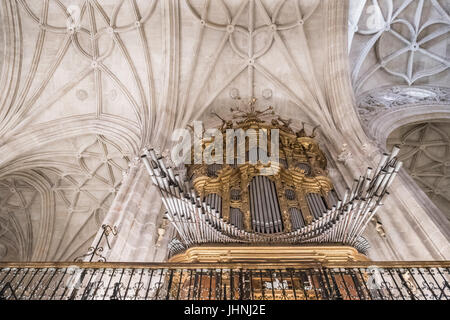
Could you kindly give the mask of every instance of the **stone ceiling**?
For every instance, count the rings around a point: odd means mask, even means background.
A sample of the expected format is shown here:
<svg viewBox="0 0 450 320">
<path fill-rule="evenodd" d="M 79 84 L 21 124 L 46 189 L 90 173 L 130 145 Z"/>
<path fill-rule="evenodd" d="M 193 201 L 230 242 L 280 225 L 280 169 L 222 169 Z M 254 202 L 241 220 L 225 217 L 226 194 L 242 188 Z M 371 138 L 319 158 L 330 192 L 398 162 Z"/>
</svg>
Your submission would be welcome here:
<svg viewBox="0 0 450 320">
<path fill-rule="evenodd" d="M 399 128 L 392 133 L 387 142 L 388 146 L 398 145 L 401 147 L 400 158 L 403 162 L 406 169 L 410 175 L 430 198 L 440 210 L 446 214 L 450 221 L 450 122 L 427 122 L 407 125 Z"/>
<path fill-rule="evenodd" d="M 448 72 L 450 65 L 450 36 L 450 3 L 445 0 L 381 0 L 377 1 L 351 0 L 349 24 L 349 47 L 352 72 L 352 80 L 360 116 L 364 124 L 368 127 L 382 114 L 417 106 L 448 106 L 450 102 L 450 72 Z M 374 135 L 369 128 L 368 133 Z"/>
<path fill-rule="evenodd" d="M 327 56 L 319 50 L 326 39 L 312 36 L 323 27 L 322 15 L 328 7 L 318 0 L 286 1 L 249 0 L 219 1 L 189 0 L 184 1 L 112 0 L 101 1 L 71 0 L 8 0 L 1 3 L 3 52 L 0 100 L 0 152 L 4 155 L 0 161 L 1 243 L 1 259 L 30 260 L 70 260 L 86 251 L 122 180 L 122 173 L 127 170 L 128 164 L 144 145 L 149 143 L 163 148 L 174 129 L 185 126 L 194 119 L 211 119 L 211 111 L 223 112 L 224 103 L 245 101 L 254 95 L 262 103 L 274 104 L 283 116 L 305 121 L 312 126 L 320 122 L 327 128 L 334 127 L 323 91 L 323 61 Z"/>
<path fill-rule="evenodd" d="M 210 126 L 220 123 L 211 113 L 225 114 L 228 107 L 243 103 L 254 95 L 260 105 L 272 104 L 280 115 L 311 127 L 320 124 L 321 136 L 337 148 L 344 139 L 357 139 L 362 132 L 353 109 L 352 101 L 341 98 L 350 87 L 345 71 L 347 60 L 341 61 L 340 50 L 346 53 L 345 37 L 336 42 L 340 33 L 330 27 L 345 7 L 342 2 L 325 0 L 150 0 L 7 0 L 1 2 L 0 47 L 0 183 L 0 260 L 70 260 L 84 253 L 91 242 L 122 181 L 123 174 L 143 146 L 150 144 L 165 149 L 173 129 L 183 127 L 195 119 L 204 119 Z M 432 86 L 436 95 L 448 100 L 444 86 L 449 81 L 447 50 L 448 2 L 439 0 L 402 2 L 380 1 L 380 7 L 399 37 L 387 31 L 349 33 L 352 43 L 350 54 L 353 85 L 359 100 L 361 93 L 379 89 L 381 84 L 401 86 Z M 368 2 L 362 1 L 361 14 L 351 5 L 350 22 L 364 23 Z M 414 33 L 427 43 L 414 50 L 405 49 Z M 391 62 L 382 66 L 376 52 L 380 43 L 383 57 L 397 51 Z M 412 32 L 405 22 L 395 21 L 403 17 L 416 31 Z M 406 66 L 404 57 L 408 52 L 410 57 Z"/>
</svg>

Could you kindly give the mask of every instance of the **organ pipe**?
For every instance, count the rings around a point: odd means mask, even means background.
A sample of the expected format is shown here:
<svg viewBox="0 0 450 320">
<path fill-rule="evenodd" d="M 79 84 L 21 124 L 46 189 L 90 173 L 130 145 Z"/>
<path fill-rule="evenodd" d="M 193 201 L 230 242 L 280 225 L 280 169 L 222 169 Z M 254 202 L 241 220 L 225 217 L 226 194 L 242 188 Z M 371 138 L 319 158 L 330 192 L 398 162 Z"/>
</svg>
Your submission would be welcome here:
<svg viewBox="0 0 450 320">
<path fill-rule="evenodd" d="M 141 159 L 153 183 L 159 190 L 163 203 L 167 210 L 167 218 L 174 226 L 178 236 L 170 244 L 171 251 L 178 252 L 199 243 L 287 243 L 291 244 L 312 243 L 341 243 L 355 247 L 359 250 L 367 250 L 368 242 L 361 236 L 369 222 L 385 200 L 387 191 L 401 168 L 401 163 L 397 157 L 399 148 L 394 148 L 391 154 L 382 154 L 376 169 L 368 168 L 366 172 L 355 180 L 351 187 L 347 189 L 341 200 L 326 174 L 326 159 L 313 138 L 301 132 L 294 134 L 283 126 L 272 121 L 270 125 L 262 121 L 244 120 L 233 127 L 251 126 L 251 128 L 280 129 L 280 138 L 289 142 L 282 144 L 283 160 L 275 166 L 280 170 L 270 178 L 260 173 L 262 167 L 259 162 L 255 164 L 248 163 L 238 164 L 189 165 L 182 169 L 169 166 L 164 158 L 152 149 L 145 151 Z M 312 222 L 304 222 L 301 208 L 308 207 L 313 217 Z M 285 222 L 291 224 L 292 230 L 284 230 Z M 288 168 L 287 163 L 297 164 L 292 169 Z M 227 208 L 227 215 L 223 216 L 223 208 Z M 226 197 L 221 196 L 228 193 Z"/>
</svg>

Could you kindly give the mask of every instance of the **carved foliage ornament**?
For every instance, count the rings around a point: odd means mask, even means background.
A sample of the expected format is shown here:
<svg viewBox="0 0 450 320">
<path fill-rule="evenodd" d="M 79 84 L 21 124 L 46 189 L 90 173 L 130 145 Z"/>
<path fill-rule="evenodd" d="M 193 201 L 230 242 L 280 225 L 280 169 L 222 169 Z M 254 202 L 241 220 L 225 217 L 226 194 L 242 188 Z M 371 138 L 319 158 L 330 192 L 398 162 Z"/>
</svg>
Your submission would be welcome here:
<svg viewBox="0 0 450 320">
<path fill-rule="evenodd" d="M 366 123 L 380 114 L 386 112 L 419 105 L 450 105 L 450 88 L 440 87 L 416 86 L 412 87 L 404 86 L 396 86 L 392 87 L 387 87 L 371 91 L 366 94 L 361 96 L 358 100 L 358 112 L 361 119 Z"/>
</svg>

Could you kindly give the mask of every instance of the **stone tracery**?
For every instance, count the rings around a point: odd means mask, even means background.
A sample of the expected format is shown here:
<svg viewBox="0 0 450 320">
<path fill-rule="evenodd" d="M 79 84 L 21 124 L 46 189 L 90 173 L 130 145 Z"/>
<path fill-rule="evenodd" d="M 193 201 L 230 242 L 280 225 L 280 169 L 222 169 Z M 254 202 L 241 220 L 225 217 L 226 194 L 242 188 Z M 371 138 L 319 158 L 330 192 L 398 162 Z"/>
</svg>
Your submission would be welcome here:
<svg viewBox="0 0 450 320">
<path fill-rule="evenodd" d="M 53 245 L 34 259 L 43 259 L 47 257 L 58 260 L 62 258 L 66 259 L 85 247 L 99 228 L 112 200 L 121 184 L 122 172 L 127 169 L 128 157 L 120 152 L 117 148 L 102 136 L 90 138 L 90 142 L 75 149 L 72 154 L 67 151 L 63 154 L 52 152 L 53 158 L 50 162 L 46 157 L 48 153 L 34 154 L 32 158 L 15 166 L 20 166 L 31 177 L 36 176 L 48 182 L 46 190 L 37 191 L 31 184 L 23 184 L 20 174 L 12 169 L 11 177 L 1 181 L 5 219 L 13 223 L 17 235 L 23 239 L 17 243 L 27 243 L 27 251 L 21 254 L 23 260 L 31 259 L 33 246 L 39 241 L 39 234 L 33 235 L 33 231 L 39 230 L 43 215 L 48 216 L 52 224 L 60 225 L 60 231 L 51 227 L 47 231 Z M 42 203 L 42 192 L 52 194 L 52 202 Z M 39 210 L 43 210 L 40 218 L 36 216 Z M 76 239 L 80 234 L 84 234 L 86 238 Z M 73 147 L 77 147 L 77 141 L 72 141 Z M 56 210 L 55 214 L 51 214 L 53 205 Z M 33 169 L 24 169 L 31 164 Z M 20 216 L 26 213 L 26 219 Z M 24 250 L 20 245 L 20 250 Z"/>
<path fill-rule="evenodd" d="M 447 219 L 450 219 L 450 213 L 449 209 L 450 201 L 450 173 L 449 169 L 450 165 L 450 133 L 448 123 L 437 123 L 429 122 L 404 126 L 392 133 L 388 141 L 388 145 L 398 144 L 402 147 L 400 157 L 411 176 L 436 205 L 447 215 Z"/>
<path fill-rule="evenodd" d="M 420 106 L 425 106 L 429 105 L 436 106 L 448 106 L 450 103 L 450 88 L 423 86 L 415 86 L 411 87 L 407 86 L 397 86 L 391 87 L 377 88 L 362 96 L 357 103 L 359 115 L 362 121 L 367 125 L 375 118 L 381 114 L 395 110 L 404 110 L 407 112 L 409 107 Z"/>
<path fill-rule="evenodd" d="M 400 78 L 409 85 L 416 83 L 422 78 L 436 75 L 448 69 L 450 65 L 447 55 L 446 36 L 450 30 L 450 20 L 447 5 L 436 0 L 429 1 L 419 0 L 408 0 L 397 3 L 391 0 L 368 2 L 364 8 L 358 25 L 354 24 L 352 31 L 361 37 L 365 37 L 366 41 L 353 39 L 354 42 L 359 41 L 363 44 L 354 47 L 356 57 L 353 68 L 352 76 L 355 89 L 359 93 L 367 80 L 379 70 L 383 70 L 393 76 Z M 368 58 L 370 50 L 374 50 L 376 60 L 375 64 Z M 372 62 L 370 66 L 363 67 L 364 63 Z M 379 21 L 371 21 L 371 19 L 376 17 Z M 368 10 L 375 8 L 379 10 Z"/>
</svg>

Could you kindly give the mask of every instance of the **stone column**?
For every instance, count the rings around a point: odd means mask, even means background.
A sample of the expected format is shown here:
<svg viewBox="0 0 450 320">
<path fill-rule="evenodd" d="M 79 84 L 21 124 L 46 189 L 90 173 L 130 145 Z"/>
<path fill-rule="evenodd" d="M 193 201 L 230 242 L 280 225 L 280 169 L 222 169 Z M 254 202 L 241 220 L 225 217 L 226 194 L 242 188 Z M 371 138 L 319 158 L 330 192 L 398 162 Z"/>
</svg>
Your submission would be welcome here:
<svg viewBox="0 0 450 320">
<path fill-rule="evenodd" d="M 162 203 L 158 189 L 153 185 L 143 164 L 139 162 L 134 164 L 130 169 L 103 223 L 119 227 L 118 235 L 113 238 L 112 249 L 106 254 L 107 261 L 162 261 L 166 259 L 167 251 L 167 243 L 172 235 L 172 228 L 169 224 L 165 228 L 161 228 L 161 223 L 163 212 Z M 159 98 L 159 103 L 155 103 L 154 120 L 155 128 L 150 132 L 148 137 L 143 137 L 144 145 L 158 146 L 161 150 L 165 148 L 174 129 L 178 127 L 185 127 L 176 124 L 181 118 L 178 101 L 179 64 L 180 26 L 179 1 L 165 0 L 160 2 L 162 25 L 163 60 L 162 64 L 164 68 L 161 75 L 163 82 Z M 97 238 L 101 236 L 99 231 Z"/>
<path fill-rule="evenodd" d="M 111 246 L 111 250 L 109 250 L 104 240 L 100 243 L 104 249 L 103 256 L 110 262 L 128 262 L 132 261 L 139 262 L 151 262 L 156 260 L 165 260 L 167 243 L 163 238 L 168 236 L 171 232 L 166 232 L 161 226 L 161 216 L 162 204 L 158 190 L 152 183 L 150 177 L 141 161 L 135 161 L 130 167 L 116 196 L 105 218 L 103 223 L 118 228 L 117 236 L 110 235 L 109 239 Z M 104 229 L 100 229 L 93 243 L 94 248 Z"/>
<path fill-rule="evenodd" d="M 345 180 L 340 183 L 350 185 L 355 174 L 363 174 L 368 166 L 376 167 L 379 156 L 383 151 L 372 143 L 364 133 L 354 107 L 355 102 L 353 90 L 350 81 L 350 73 L 347 43 L 348 7 L 348 1 L 324 0 L 327 25 L 327 55 L 325 71 L 325 83 L 327 100 L 338 132 L 333 134 L 327 133 L 328 139 L 334 143 L 329 145 L 330 156 L 337 160 L 337 166 Z M 427 207 L 410 189 L 402 171 L 390 188 L 390 193 L 383 206 L 377 213 L 385 231 L 385 237 L 378 235 L 370 224 L 366 234 L 372 247 L 369 251 L 369 257 L 379 260 L 445 260 L 450 258 L 450 246 L 448 236 L 443 232 L 432 218 Z M 374 141 L 379 145 L 385 145 L 385 141 Z"/>
</svg>

